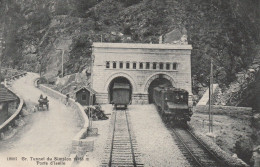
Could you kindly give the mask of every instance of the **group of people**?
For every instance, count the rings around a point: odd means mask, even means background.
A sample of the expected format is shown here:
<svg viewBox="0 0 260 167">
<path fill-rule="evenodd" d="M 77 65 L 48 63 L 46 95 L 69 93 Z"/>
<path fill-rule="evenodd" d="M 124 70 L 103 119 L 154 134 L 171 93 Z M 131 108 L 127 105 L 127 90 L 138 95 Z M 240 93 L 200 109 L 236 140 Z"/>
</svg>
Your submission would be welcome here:
<svg viewBox="0 0 260 167">
<path fill-rule="evenodd" d="M 41 94 L 38 101 L 40 102 L 44 101 L 48 102 L 49 101 L 47 95 L 44 99 L 43 96 L 42 94 Z"/>
</svg>

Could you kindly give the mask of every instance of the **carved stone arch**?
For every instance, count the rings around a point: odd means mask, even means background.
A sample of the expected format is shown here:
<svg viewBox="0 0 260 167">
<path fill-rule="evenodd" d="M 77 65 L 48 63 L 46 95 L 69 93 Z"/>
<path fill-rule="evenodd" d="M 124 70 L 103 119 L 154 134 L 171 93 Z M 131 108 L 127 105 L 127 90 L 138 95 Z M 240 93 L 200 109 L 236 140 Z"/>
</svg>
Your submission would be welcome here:
<svg viewBox="0 0 260 167">
<path fill-rule="evenodd" d="M 145 83 L 146 83 L 144 88 L 144 92 L 147 93 L 148 93 L 148 89 L 152 81 L 158 78 L 164 78 L 170 81 L 173 87 L 176 87 L 176 83 L 173 78 L 169 75 L 165 73 L 156 73 L 154 74 L 149 77 L 148 78 Z"/>
<path fill-rule="evenodd" d="M 136 92 L 137 91 L 137 87 L 135 82 L 133 78 L 128 74 L 123 72 L 118 72 L 114 73 L 111 75 L 110 76 L 105 83 L 106 83 L 104 88 L 104 92 L 108 92 L 111 81 L 114 81 L 112 80 L 118 77 L 124 77 L 129 80 L 130 83 L 132 87 L 132 92 Z"/>
</svg>

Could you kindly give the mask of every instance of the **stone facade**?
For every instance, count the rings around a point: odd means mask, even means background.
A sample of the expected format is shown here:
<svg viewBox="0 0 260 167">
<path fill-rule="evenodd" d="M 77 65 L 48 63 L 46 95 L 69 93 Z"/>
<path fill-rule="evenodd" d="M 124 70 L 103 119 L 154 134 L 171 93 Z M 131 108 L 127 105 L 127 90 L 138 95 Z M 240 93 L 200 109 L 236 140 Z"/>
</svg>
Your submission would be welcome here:
<svg viewBox="0 0 260 167">
<path fill-rule="evenodd" d="M 192 49 L 191 45 L 181 45 L 159 44 L 144 44 L 122 43 L 93 43 L 92 64 L 91 87 L 97 92 L 96 99 L 98 103 L 109 103 L 109 95 L 108 95 L 110 83 L 117 77 L 123 77 L 130 81 L 132 89 L 132 104 L 143 104 L 148 103 L 148 89 L 152 81 L 158 78 L 166 78 L 174 87 L 186 89 L 192 95 L 191 86 L 191 59 L 190 55 Z"/>
</svg>

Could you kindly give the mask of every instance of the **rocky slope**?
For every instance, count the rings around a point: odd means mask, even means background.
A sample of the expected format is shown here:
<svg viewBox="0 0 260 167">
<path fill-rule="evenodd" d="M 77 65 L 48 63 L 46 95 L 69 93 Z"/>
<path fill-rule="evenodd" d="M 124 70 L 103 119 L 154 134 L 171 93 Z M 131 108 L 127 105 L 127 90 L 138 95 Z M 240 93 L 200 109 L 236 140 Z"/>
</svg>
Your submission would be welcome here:
<svg viewBox="0 0 260 167">
<path fill-rule="evenodd" d="M 89 64 L 91 52 L 91 43 L 96 41 L 111 42 L 131 42 L 158 43 L 158 39 L 160 35 L 164 35 L 173 30 L 179 34 L 187 34 L 189 43 L 193 45 L 192 56 L 192 75 L 194 83 L 193 88 L 195 95 L 199 92 L 201 88 L 207 86 L 209 73 L 209 61 L 212 56 L 215 70 L 214 77 L 224 91 L 229 90 L 229 84 L 235 81 L 240 77 L 236 73 L 248 70 L 259 50 L 259 29 L 260 3 L 256 0 L 243 0 L 239 1 L 231 0 L 226 1 L 202 0 L 145 0 L 141 1 L 137 0 L 106 0 L 100 1 L 90 0 L 86 1 L 82 0 L 44 0 L 40 1 L 34 0 L 1 0 L 0 2 L 2 27 L 6 44 L 6 48 L 4 51 L 3 63 L 7 66 L 29 70 L 37 72 L 41 71 L 49 79 L 61 74 L 61 66 L 62 48 L 64 51 L 64 71 L 65 75 L 80 72 L 85 68 L 89 68 Z M 244 99 L 242 96 L 242 99 L 236 100 L 235 104 Z M 252 106 L 246 102 L 242 105 Z M 170 40 L 165 36 L 165 42 Z"/>
</svg>

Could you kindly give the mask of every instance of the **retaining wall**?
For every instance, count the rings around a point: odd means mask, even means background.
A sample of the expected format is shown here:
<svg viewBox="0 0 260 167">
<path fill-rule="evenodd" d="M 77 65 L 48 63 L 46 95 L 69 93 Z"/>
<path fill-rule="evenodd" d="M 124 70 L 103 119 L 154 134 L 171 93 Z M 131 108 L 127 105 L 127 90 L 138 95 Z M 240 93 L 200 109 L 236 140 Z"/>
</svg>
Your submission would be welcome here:
<svg viewBox="0 0 260 167">
<path fill-rule="evenodd" d="M 68 105 L 79 113 L 83 126 L 82 128 L 73 139 L 72 144 L 72 154 L 74 154 L 78 156 L 82 156 L 81 154 L 87 150 L 92 150 L 93 148 L 94 143 L 92 139 L 90 141 L 87 137 L 86 139 L 89 124 L 89 120 L 86 114 L 85 113 L 84 109 L 79 103 L 75 102 L 75 100 L 70 98 L 68 101 Z M 63 94 L 46 86 L 41 84 L 39 87 L 41 90 L 50 96 L 54 98 L 58 99 L 65 104 L 66 104 L 66 96 Z M 37 82 L 36 80 L 35 84 Z"/>
<path fill-rule="evenodd" d="M 252 108 L 248 107 L 242 107 L 226 106 L 216 105 L 212 105 L 211 112 L 212 114 L 217 115 L 228 115 L 232 117 L 235 117 L 243 119 L 246 118 L 252 118 L 253 114 Z M 193 108 L 194 113 L 195 112 L 196 112 L 208 114 L 209 110 L 209 106 L 207 105 L 198 105 Z"/>
</svg>

